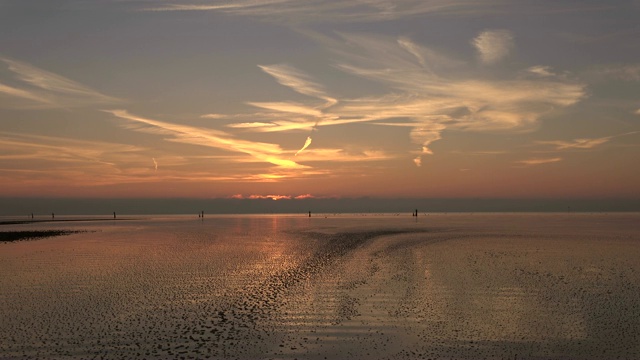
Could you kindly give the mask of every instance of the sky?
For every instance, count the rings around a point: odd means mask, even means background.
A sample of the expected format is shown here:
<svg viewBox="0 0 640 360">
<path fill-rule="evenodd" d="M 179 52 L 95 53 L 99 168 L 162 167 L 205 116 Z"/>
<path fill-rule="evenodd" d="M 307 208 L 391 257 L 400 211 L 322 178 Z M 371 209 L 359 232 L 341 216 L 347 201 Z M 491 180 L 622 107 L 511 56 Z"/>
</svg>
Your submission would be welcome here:
<svg viewBox="0 0 640 360">
<path fill-rule="evenodd" d="M 581 198 L 640 199 L 640 1 L 538 0 L 234 0 L 0 0 L 0 197 L 296 199 L 372 197 L 385 198 Z"/>
</svg>

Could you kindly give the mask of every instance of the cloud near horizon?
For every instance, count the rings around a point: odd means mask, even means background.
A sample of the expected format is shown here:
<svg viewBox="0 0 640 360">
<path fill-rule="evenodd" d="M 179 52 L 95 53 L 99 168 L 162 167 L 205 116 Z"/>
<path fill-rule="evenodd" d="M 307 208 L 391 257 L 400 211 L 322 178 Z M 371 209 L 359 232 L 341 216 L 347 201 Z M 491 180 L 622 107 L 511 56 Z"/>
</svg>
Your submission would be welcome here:
<svg viewBox="0 0 640 360">
<path fill-rule="evenodd" d="M 242 194 L 237 194 L 227 197 L 230 199 L 234 199 L 243 200 L 247 199 L 252 200 L 259 199 L 282 200 L 293 200 L 316 199 L 326 198 L 324 197 L 317 197 L 311 194 L 291 195 L 274 195 L 272 194 L 268 195 L 264 195 L 252 194 L 246 196 Z"/>
</svg>

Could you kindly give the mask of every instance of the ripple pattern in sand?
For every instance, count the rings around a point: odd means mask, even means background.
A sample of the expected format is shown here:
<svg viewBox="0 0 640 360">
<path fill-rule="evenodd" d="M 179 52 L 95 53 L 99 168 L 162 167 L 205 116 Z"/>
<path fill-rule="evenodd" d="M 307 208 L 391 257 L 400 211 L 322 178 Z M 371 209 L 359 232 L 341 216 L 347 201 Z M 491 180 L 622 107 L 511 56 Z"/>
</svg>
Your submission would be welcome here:
<svg viewBox="0 0 640 360">
<path fill-rule="evenodd" d="M 553 358 L 640 358 L 640 274 L 638 233 L 617 226 L 605 231 L 602 224 L 583 218 L 556 221 L 554 226 L 576 225 L 575 230 L 560 232 L 544 229 L 545 219 L 512 226 L 485 224 L 472 217 L 465 223 L 458 216 L 451 224 L 407 224 L 352 221 L 345 226 L 344 220 L 223 219 L 215 223 L 140 224 L 71 235 L 52 241 L 45 240 L 4 244 L 0 253 L 0 333 L 0 358 L 181 358 L 386 359 L 409 358 L 474 359 Z"/>
</svg>

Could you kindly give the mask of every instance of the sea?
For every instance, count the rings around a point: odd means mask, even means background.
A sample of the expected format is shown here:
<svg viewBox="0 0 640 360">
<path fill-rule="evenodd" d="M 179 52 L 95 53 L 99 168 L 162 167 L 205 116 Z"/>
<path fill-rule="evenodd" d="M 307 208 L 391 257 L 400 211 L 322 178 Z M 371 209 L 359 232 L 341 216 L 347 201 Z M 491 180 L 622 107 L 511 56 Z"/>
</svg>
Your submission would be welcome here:
<svg viewBox="0 0 640 360">
<path fill-rule="evenodd" d="M 176 215 L 97 216 L 13 217 L 0 218 L 0 268 L 0 359 L 422 359 L 640 359 L 640 213 L 461 213 L 379 214 L 352 214 Z"/>
</svg>

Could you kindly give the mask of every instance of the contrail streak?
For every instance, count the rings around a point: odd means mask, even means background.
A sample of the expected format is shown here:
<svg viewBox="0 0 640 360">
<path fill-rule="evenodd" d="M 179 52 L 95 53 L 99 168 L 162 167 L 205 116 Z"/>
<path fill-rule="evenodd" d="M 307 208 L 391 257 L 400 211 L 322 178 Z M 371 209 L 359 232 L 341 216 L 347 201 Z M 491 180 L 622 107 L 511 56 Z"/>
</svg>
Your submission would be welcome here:
<svg viewBox="0 0 640 360">
<path fill-rule="evenodd" d="M 303 147 L 297 152 L 296 152 L 295 156 L 296 156 L 304 150 L 311 144 L 312 140 L 311 136 L 308 136 Z"/>
</svg>

